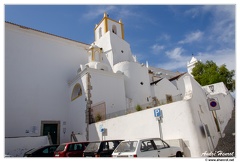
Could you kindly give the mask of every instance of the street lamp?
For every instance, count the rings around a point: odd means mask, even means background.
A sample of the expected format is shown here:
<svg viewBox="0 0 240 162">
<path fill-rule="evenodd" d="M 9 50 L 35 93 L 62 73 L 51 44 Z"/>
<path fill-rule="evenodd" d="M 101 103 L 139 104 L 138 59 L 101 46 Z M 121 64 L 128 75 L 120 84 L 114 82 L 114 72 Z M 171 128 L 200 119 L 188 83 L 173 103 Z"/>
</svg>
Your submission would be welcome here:
<svg viewBox="0 0 240 162">
<path fill-rule="evenodd" d="M 214 85 L 210 85 L 209 88 L 213 93 L 214 91 Z"/>
</svg>

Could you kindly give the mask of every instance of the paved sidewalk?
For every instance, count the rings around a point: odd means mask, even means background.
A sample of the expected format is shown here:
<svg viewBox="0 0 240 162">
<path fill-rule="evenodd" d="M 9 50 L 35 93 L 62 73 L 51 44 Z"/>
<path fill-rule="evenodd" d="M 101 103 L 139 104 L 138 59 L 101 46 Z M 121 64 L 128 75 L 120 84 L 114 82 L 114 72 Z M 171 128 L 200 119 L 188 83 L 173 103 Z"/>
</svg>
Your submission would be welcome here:
<svg viewBox="0 0 240 162">
<path fill-rule="evenodd" d="M 233 156 L 221 156 L 221 157 L 232 157 L 236 157 L 235 152 L 236 152 L 235 147 L 235 107 L 232 112 L 232 117 L 229 121 L 226 127 L 225 126 L 224 134 L 225 134 L 224 138 L 219 139 L 219 141 L 217 147 L 216 146 L 215 151 L 222 151 L 224 153 L 233 153 Z M 220 157 L 219 155 L 215 157 Z"/>
</svg>

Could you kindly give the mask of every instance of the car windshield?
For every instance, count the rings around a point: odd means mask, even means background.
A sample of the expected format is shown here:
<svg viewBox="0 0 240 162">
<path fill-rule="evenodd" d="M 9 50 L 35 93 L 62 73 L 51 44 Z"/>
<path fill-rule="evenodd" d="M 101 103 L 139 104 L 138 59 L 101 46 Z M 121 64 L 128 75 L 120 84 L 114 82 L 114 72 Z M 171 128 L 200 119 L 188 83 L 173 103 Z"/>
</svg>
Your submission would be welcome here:
<svg viewBox="0 0 240 162">
<path fill-rule="evenodd" d="M 97 152 L 99 148 L 100 144 L 100 142 L 92 142 L 90 143 L 89 143 L 84 152 Z"/>
<path fill-rule="evenodd" d="M 139 142 L 135 141 L 123 141 L 125 142 L 121 142 L 118 147 L 114 150 L 115 154 L 117 152 L 134 152 L 136 150 L 137 144 Z"/>
<path fill-rule="evenodd" d="M 61 144 L 61 146 L 60 144 L 56 150 L 56 152 L 59 151 L 64 151 L 66 144 Z"/>
</svg>

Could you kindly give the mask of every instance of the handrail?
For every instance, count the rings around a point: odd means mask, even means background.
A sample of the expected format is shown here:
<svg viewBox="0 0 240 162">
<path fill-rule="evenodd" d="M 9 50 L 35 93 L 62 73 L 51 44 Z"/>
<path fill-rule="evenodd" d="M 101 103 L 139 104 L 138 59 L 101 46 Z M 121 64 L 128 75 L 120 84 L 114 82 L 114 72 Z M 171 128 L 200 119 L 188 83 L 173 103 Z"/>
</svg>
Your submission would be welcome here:
<svg viewBox="0 0 240 162">
<path fill-rule="evenodd" d="M 52 139 L 49 131 L 48 133 L 47 137 L 48 135 L 49 144 L 52 145 L 53 144 Z"/>
<path fill-rule="evenodd" d="M 74 142 L 78 142 L 78 139 L 77 139 L 75 134 L 74 133 L 73 131 L 71 134 L 71 142 L 74 141 Z"/>
</svg>

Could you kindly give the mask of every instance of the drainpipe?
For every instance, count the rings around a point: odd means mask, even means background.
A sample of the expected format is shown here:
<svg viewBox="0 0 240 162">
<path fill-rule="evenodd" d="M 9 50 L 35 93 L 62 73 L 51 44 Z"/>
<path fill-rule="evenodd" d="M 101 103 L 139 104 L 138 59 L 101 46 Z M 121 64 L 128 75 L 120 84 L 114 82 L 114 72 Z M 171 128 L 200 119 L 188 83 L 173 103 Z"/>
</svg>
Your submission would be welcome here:
<svg viewBox="0 0 240 162">
<path fill-rule="evenodd" d="M 93 123 L 92 122 L 91 106 L 92 103 L 91 98 L 91 92 L 90 92 L 92 88 L 90 81 L 91 76 L 88 71 L 86 74 L 86 83 L 87 87 L 86 92 L 86 112 L 85 110 L 86 117 L 86 121 L 87 125 L 86 130 L 86 140 L 89 141 L 89 124 Z"/>
</svg>

